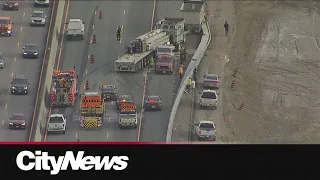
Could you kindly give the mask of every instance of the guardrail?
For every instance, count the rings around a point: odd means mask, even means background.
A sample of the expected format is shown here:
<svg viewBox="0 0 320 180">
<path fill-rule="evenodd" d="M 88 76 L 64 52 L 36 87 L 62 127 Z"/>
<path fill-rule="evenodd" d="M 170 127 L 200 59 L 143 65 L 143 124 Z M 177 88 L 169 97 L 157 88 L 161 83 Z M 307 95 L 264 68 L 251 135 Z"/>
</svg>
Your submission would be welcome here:
<svg viewBox="0 0 320 180">
<path fill-rule="evenodd" d="M 176 114 L 177 111 L 182 97 L 187 84 L 187 79 L 191 76 L 193 75 L 193 71 L 194 67 L 198 67 L 204 56 L 207 48 L 211 40 L 211 34 L 210 29 L 207 22 L 202 21 L 202 26 L 203 34 L 201 40 L 201 41 L 189 64 L 179 87 L 176 98 L 173 105 L 168 125 L 167 133 L 166 142 L 171 142 L 172 134 L 173 130 L 173 126 Z"/>
</svg>

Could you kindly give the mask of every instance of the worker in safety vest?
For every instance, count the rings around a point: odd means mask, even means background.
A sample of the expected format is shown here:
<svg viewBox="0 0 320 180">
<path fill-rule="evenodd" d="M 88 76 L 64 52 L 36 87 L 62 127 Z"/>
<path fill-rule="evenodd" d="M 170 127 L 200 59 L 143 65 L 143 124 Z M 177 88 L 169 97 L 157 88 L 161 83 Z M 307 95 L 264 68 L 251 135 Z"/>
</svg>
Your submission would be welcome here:
<svg viewBox="0 0 320 180">
<path fill-rule="evenodd" d="M 187 84 L 186 88 L 189 93 L 191 87 L 192 81 L 191 77 L 190 76 L 187 80 Z"/>
<path fill-rule="evenodd" d="M 179 69 L 180 81 L 183 77 L 183 65 L 181 65 Z"/>
<path fill-rule="evenodd" d="M 153 57 L 151 57 L 150 62 L 150 66 L 153 67 L 154 67 L 155 63 L 155 61 Z"/>
</svg>

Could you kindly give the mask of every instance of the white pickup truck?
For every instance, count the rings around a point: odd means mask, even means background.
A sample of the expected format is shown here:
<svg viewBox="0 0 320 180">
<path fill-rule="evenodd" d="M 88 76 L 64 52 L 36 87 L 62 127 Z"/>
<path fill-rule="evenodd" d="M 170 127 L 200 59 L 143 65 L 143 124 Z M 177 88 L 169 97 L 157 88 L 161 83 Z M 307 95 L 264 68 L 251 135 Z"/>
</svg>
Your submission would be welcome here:
<svg viewBox="0 0 320 180">
<path fill-rule="evenodd" d="M 195 124 L 195 132 L 194 130 L 196 137 L 197 135 L 198 140 L 205 139 L 212 139 L 214 142 L 216 139 L 216 128 L 215 124 L 211 121 L 199 121 L 199 122 Z"/>
<path fill-rule="evenodd" d="M 60 132 L 64 134 L 65 134 L 66 128 L 66 119 L 63 114 L 51 114 L 49 118 L 48 119 L 48 126 L 47 131 L 50 132 Z"/>
</svg>

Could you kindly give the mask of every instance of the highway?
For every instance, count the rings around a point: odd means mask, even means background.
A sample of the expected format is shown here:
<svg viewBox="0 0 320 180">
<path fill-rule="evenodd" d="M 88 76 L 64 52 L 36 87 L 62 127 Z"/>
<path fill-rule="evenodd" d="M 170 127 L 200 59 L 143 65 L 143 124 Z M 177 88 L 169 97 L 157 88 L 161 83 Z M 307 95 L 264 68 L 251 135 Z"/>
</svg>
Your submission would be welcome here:
<svg viewBox="0 0 320 180">
<path fill-rule="evenodd" d="M 79 93 L 83 92 L 84 81 L 89 81 L 91 91 L 98 91 L 101 84 L 113 84 L 117 86 L 117 95 L 128 94 L 132 96 L 138 107 L 139 113 L 141 112 L 141 107 L 144 85 L 143 71 L 132 74 L 115 74 L 113 68 L 113 63 L 120 55 L 124 54 L 124 46 L 136 37 L 149 31 L 151 27 L 153 5 L 153 1 L 71 1 L 68 12 L 68 18 L 80 18 L 86 22 L 86 38 L 82 41 L 73 41 L 63 42 L 63 52 L 60 61 L 60 69 L 67 70 L 71 69 L 75 66 L 80 80 L 82 83 L 79 87 Z M 118 126 L 117 112 L 113 103 L 107 103 L 107 117 L 105 117 L 103 128 L 91 130 L 81 129 L 75 115 L 79 109 L 79 101 L 74 108 L 58 109 L 52 109 L 52 113 L 64 113 L 67 117 L 67 131 L 65 135 L 57 134 L 51 134 L 45 137 L 46 142 L 55 141 L 74 141 L 78 138 L 82 141 L 137 141 L 138 137 L 138 129 L 132 129 L 120 130 Z M 116 39 L 116 30 L 119 25 L 123 26 L 124 35 L 120 44 Z M 94 15 L 94 11 L 102 9 L 103 15 L 103 19 L 99 19 Z M 97 43 L 90 45 L 89 43 L 93 32 L 97 37 Z M 95 58 L 94 64 L 88 63 L 88 54 L 94 54 Z"/>
<path fill-rule="evenodd" d="M 147 86 L 146 95 L 157 95 L 161 97 L 162 107 L 162 111 L 157 111 L 145 112 L 141 129 L 141 135 L 140 141 L 145 141 L 152 142 L 150 141 L 160 142 L 164 142 L 166 138 L 166 134 L 170 115 L 176 91 L 178 87 L 180 82 L 178 74 L 172 75 L 156 75 L 152 68 L 148 73 Z M 157 1 L 156 11 L 155 16 L 156 22 L 164 17 L 180 17 L 179 8 L 180 10 L 181 2 L 179 1 Z M 180 61 L 177 61 L 176 60 L 175 68 L 177 73 Z"/>
<path fill-rule="evenodd" d="M 2 10 L 2 2 L 1 4 L 0 17 L 7 16 L 12 18 L 14 23 L 13 26 L 13 33 L 12 37 L 0 37 L 0 52 L 3 53 L 6 59 L 5 69 L 0 69 L 0 78 L 1 76 L 0 84 L 1 97 L 0 108 L 0 120 L 2 125 L 0 128 L 0 141 L 26 141 L 29 136 L 28 130 L 8 130 L 8 119 L 12 113 L 24 113 L 27 118 L 27 125 L 29 128 L 33 112 L 34 101 L 38 83 L 39 74 L 41 67 L 43 55 L 43 48 L 45 44 L 47 32 L 47 28 L 43 27 L 30 27 L 29 23 L 30 21 L 30 16 L 35 9 L 40 10 L 44 10 L 47 16 L 47 20 L 50 20 L 50 8 L 34 8 L 32 2 L 19 1 L 19 11 L 6 11 Z M 19 74 L 26 75 L 29 80 L 29 95 L 12 95 L 9 91 L 11 79 L 14 74 Z M 22 47 L 27 43 L 31 43 L 36 44 L 41 47 L 39 59 L 22 59 Z"/>
</svg>

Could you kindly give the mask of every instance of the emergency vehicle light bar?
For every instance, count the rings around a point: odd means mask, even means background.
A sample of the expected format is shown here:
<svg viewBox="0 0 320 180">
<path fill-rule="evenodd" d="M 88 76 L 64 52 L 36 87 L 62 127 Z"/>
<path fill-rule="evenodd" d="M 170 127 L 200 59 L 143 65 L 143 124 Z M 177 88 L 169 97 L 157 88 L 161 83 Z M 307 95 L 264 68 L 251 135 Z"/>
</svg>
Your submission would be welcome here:
<svg viewBox="0 0 320 180">
<path fill-rule="evenodd" d="M 69 72 L 58 70 L 60 71 L 56 71 L 55 70 L 54 75 L 67 75 L 65 74 L 74 75 L 75 73 L 75 71 L 69 70 L 71 71 L 67 71 Z"/>
</svg>

